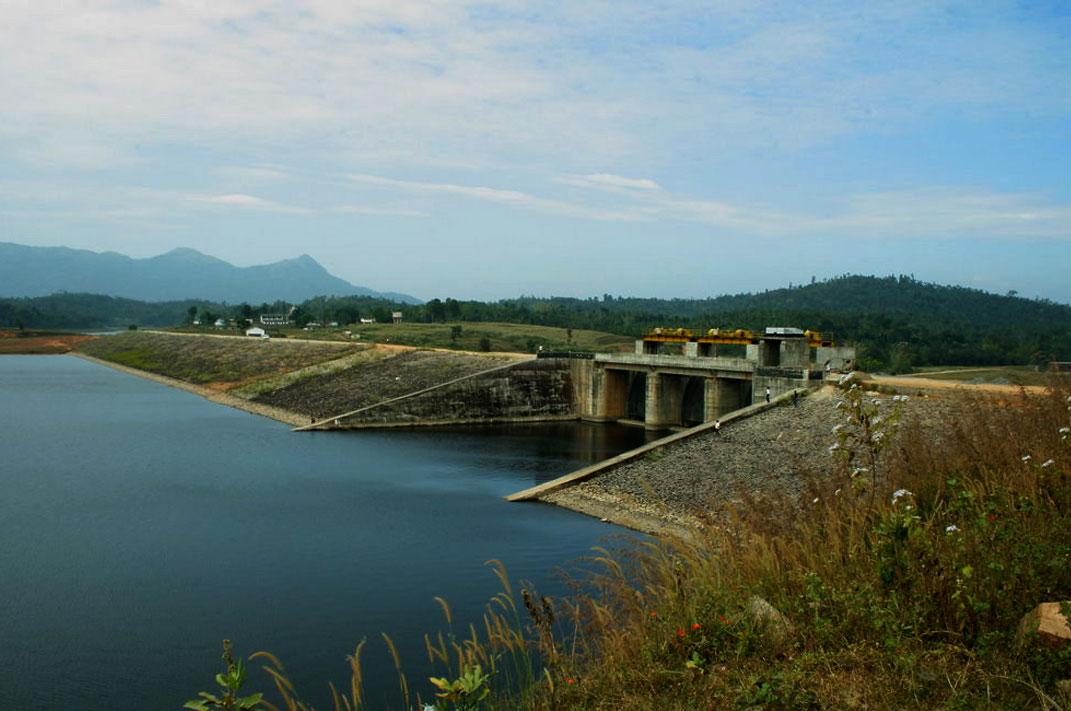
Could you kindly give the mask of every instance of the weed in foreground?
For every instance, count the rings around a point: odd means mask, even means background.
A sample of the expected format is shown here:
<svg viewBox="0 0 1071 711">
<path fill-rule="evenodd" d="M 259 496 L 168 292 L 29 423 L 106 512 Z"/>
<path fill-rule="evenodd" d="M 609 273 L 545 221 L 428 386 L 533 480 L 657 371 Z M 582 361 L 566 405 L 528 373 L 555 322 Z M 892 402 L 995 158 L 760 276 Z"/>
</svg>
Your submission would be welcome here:
<svg viewBox="0 0 1071 711">
<path fill-rule="evenodd" d="M 1023 396 L 1000 406 L 984 400 L 963 400 L 942 427 L 906 420 L 893 433 L 870 415 L 868 426 L 844 422 L 869 436 L 855 437 L 856 455 L 832 461 L 827 479 L 815 483 L 816 501 L 800 509 L 738 510 L 711 522 L 695 539 L 646 541 L 618 555 L 597 549 L 580 594 L 554 602 L 522 590 L 519 603 L 500 563 L 495 565 L 503 590 L 490 601 L 479 630 L 473 625 L 464 637 L 455 637 L 448 605 L 440 600 L 448 630 L 425 638 L 430 660 L 447 671 L 430 681 L 430 708 L 604 709 L 765 708 L 1070 708 L 1071 647 L 1048 646 L 1017 634 L 1020 618 L 1040 602 L 1071 600 L 1071 451 L 1068 391 L 1054 388 L 1046 397 Z M 353 688 L 348 696 L 334 695 L 334 709 L 361 709 L 359 653 L 352 659 Z M 304 710 L 279 666 L 268 666 L 284 708 Z M 887 431 L 878 450 L 867 450 L 876 431 Z M 424 704 L 423 684 L 412 697 Z"/>
</svg>

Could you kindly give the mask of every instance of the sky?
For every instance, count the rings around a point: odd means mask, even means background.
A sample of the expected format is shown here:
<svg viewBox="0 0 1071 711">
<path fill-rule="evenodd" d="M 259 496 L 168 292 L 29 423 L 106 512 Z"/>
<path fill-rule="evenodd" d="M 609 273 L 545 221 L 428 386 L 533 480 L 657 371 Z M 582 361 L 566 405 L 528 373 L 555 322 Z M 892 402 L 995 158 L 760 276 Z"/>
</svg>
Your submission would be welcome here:
<svg viewBox="0 0 1071 711">
<path fill-rule="evenodd" d="M 187 246 L 243 266 L 308 254 L 351 283 L 425 298 L 498 299 L 521 295 L 702 297 L 787 286 L 843 274 L 913 274 L 917 279 L 1071 302 L 1071 2 L 903 1 L 882 2 L 636 1 L 307 0 L 66 1 L 0 0 L 0 241 L 118 252 L 141 258 Z"/>
</svg>

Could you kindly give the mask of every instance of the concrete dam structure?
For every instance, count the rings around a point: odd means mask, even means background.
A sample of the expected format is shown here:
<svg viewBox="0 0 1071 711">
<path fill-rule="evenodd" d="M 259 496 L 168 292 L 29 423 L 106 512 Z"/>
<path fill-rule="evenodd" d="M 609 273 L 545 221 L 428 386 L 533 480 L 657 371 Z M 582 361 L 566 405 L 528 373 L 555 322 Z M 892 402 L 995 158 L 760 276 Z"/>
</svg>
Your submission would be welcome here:
<svg viewBox="0 0 1071 711">
<path fill-rule="evenodd" d="M 539 353 L 539 357 L 469 375 L 412 393 L 321 420 L 299 429 L 325 429 L 580 420 L 641 425 L 652 430 L 685 428 L 719 419 L 731 412 L 766 400 L 793 390 L 816 386 L 829 371 L 849 370 L 854 364 L 854 349 L 829 346 L 814 347 L 799 329 L 766 329 L 774 332 L 755 337 L 746 345 L 745 357 L 718 357 L 708 343 L 684 340 L 678 335 L 637 340 L 634 353 L 567 354 Z"/>
<path fill-rule="evenodd" d="M 710 344 L 684 336 L 650 337 L 637 341 L 634 354 L 596 354 L 587 368 L 578 368 L 574 375 L 578 394 L 578 413 L 581 418 L 594 421 L 633 421 L 655 430 L 693 426 L 718 419 L 729 413 L 798 388 L 812 387 L 824 379 L 826 372 L 849 370 L 854 367 L 855 349 L 828 345 L 813 348 L 812 343 L 800 329 L 778 328 L 741 344 L 742 337 L 721 337 L 720 341 L 746 346 L 745 357 L 718 357 Z M 680 353 L 666 353 L 667 346 L 680 346 Z"/>
</svg>

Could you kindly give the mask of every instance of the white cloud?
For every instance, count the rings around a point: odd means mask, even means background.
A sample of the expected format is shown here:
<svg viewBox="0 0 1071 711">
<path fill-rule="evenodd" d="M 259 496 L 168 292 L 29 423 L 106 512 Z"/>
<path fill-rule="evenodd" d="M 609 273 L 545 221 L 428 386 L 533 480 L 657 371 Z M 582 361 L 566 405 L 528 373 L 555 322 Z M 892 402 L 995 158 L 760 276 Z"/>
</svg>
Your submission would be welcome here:
<svg viewBox="0 0 1071 711">
<path fill-rule="evenodd" d="M 251 165 L 247 166 L 225 166 L 216 171 L 226 178 L 246 182 L 264 182 L 282 180 L 289 177 L 286 171 L 281 167 L 272 165 Z"/>
<path fill-rule="evenodd" d="M 366 174 L 350 174 L 349 179 L 354 183 L 405 191 L 457 195 L 472 199 L 555 214 L 591 219 L 614 221 L 639 219 L 640 215 L 634 212 L 605 209 L 553 199 L 540 197 L 515 190 L 447 183 L 401 180 Z"/>
<path fill-rule="evenodd" d="M 662 189 L 657 182 L 649 179 L 637 178 L 632 178 L 606 173 L 598 173 L 585 175 L 565 176 L 557 180 L 561 183 L 578 187 L 609 190 L 631 190 L 654 191 Z"/>
<path fill-rule="evenodd" d="M 355 214 L 373 216 L 427 217 L 430 217 L 429 213 L 417 210 L 401 208 L 394 208 L 360 205 L 343 205 L 332 208 L 332 211 L 341 214 Z"/>
<path fill-rule="evenodd" d="M 938 187 L 915 190 L 860 193 L 838 199 L 822 213 L 776 209 L 673 194 L 661 189 L 653 180 L 624 178 L 608 174 L 558 179 L 554 182 L 583 187 L 607 187 L 616 200 L 608 205 L 564 201 L 503 188 L 402 180 L 364 174 L 349 175 L 354 183 L 401 191 L 454 195 L 531 210 L 604 221 L 697 223 L 755 237 L 837 236 L 858 239 L 919 237 L 937 239 L 1044 239 L 1071 240 L 1071 205 L 1053 202 L 1040 195 Z"/>
<path fill-rule="evenodd" d="M 340 0 L 238 2 L 100 2 L 5 3 L 0 31 L 0 75 L 5 117 L 0 142 L 16 147 L 34 139 L 53 148 L 18 153 L 23 159 L 92 164 L 155 145 L 237 146 L 258 149 L 299 141 L 324 157 L 360 157 L 364 163 L 423 165 L 557 165 L 578 173 L 578 166 L 663 162 L 673 155 L 736 151 L 771 146 L 791 149 L 813 145 L 845 133 L 895 127 L 947 109 L 1063 115 L 1071 108 L 1071 68 L 1060 28 L 1026 22 L 1012 11 L 984 4 L 946 8 L 940 3 L 865 4 L 846 11 L 835 2 L 799 5 L 628 1 L 579 3 L 368 0 L 357 4 Z M 92 155 L 94 145 L 105 146 L 107 153 Z"/>
<path fill-rule="evenodd" d="M 194 196 L 193 200 L 213 205 L 263 211 L 296 214 L 305 214 L 313 211 L 307 208 L 285 205 L 258 197 L 246 194 L 237 193 L 231 194 L 204 196 Z"/>
</svg>

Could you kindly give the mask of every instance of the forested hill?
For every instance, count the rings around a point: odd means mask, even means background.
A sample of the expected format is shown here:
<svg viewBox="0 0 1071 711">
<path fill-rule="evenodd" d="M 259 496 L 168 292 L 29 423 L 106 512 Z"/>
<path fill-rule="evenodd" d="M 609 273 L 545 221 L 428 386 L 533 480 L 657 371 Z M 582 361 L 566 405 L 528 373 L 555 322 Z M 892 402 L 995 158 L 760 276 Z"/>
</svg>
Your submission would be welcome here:
<svg viewBox="0 0 1071 711">
<path fill-rule="evenodd" d="M 850 275 L 804 285 L 761 292 L 722 296 L 703 300 L 669 300 L 622 298 L 613 299 L 613 308 L 633 312 L 677 314 L 696 317 L 718 314 L 765 313 L 879 314 L 890 317 L 936 320 L 945 325 L 988 323 L 1006 326 L 1016 325 L 1025 317 L 1032 319 L 1057 319 L 1067 323 L 1071 316 L 1071 307 L 1047 301 L 1018 298 L 1014 292 L 1007 295 L 998 295 L 972 288 L 925 283 L 906 276 L 881 277 Z"/>
<path fill-rule="evenodd" d="M 998 295 L 971 288 L 930 284 L 905 276 L 845 276 L 797 287 L 703 299 L 652 299 L 609 296 L 587 299 L 525 297 L 491 304 L 472 302 L 431 302 L 419 308 L 435 321 L 452 318 L 525 322 L 609 331 L 637 336 L 654 326 L 683 326 L 699 329 L 714 327 L 760 328 L 770 325 L 789 325 L 820 330 L 859 347 L 864 365 L 903 371 L 911 366 L 953 364 L 1039 363 L 1054 359 L 1071 360 L 1071 306 L 1010 295 Z"/>
</svg>

